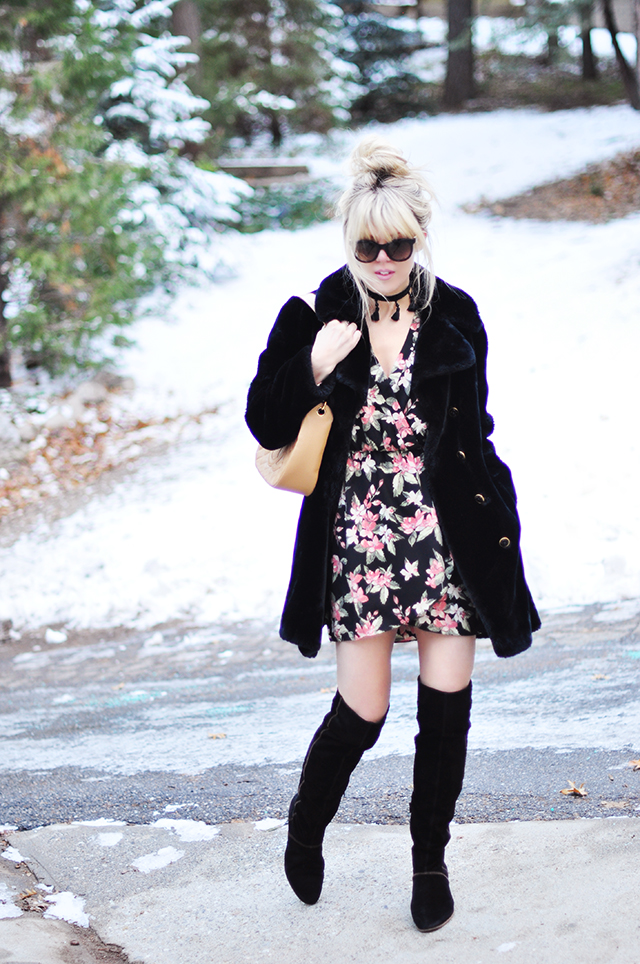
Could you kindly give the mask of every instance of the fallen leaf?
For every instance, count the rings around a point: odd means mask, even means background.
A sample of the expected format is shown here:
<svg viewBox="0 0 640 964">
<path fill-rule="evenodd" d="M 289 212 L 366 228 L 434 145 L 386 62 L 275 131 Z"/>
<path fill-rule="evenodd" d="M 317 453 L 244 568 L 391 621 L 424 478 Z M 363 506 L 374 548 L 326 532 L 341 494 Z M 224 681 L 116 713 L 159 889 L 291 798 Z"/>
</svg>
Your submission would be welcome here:
<svg viewBox="0 0 640 964">
<path fill-rule="evenodd" d="M 614 782 L 614 778 L 611 774 L 607 775 L 609 776 L 610 781 Z"/>
<path fill-rule="evenodd" d="M 33 889 L 29 889 L 19 894 L 19 899 L 23 900 L 29 897 L 35 896 L 37 893 L 37 891 Z"/>
<path fill-rule="evenodd" d="M 640 759 L 636 759 L 638 760 L 633 760 L 629 761 L 629 765 L 633 768 L 634 772 L 640 770 Z"/>
<path fill-rule="evenodd" d="M 596 681 L 601 680 L 608 680 L 610 677 L 607 675 L 599 673 L 598 673 L 593 676 L 592 675 L 592 680 Z"/>
<path fill-rule="evenodd" d="M 324 687 L 320 689 L 320 693 L 324 694 L 326 693 L 330 693 L 334 691 L 332 687 Z"/>
<path fill-rule="evenodd" d="M 586 789 L 585 791 L 583 782 L 578 788 L 573 781 L 569 780 L 568 779 L 569 787 L 561 790 L 561 794 L 566 795 L 572 795 L 580 797 L 585 797 L 588 795 Z"/>
<path fill-rule="evenodd" d="M 208 736 L 211 739 L 225 739 L 226 737 L 226 733 L 209 733 Z"/>
<path fill-rule="evenodd" d="M 600 805 L 608 809 L 625 809 L 628 805 L 628 801 L 624 800 L 622 801 L 601 801 Z"/>
</svg>

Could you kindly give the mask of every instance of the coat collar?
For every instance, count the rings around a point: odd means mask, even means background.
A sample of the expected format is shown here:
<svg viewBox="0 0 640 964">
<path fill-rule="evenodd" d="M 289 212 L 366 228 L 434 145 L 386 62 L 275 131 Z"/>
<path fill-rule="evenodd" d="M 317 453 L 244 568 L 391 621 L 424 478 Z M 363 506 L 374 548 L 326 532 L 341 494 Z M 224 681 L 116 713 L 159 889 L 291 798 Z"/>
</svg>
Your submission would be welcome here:
<svg viewBox="0 0 640 964">
<path fill-rule="evenodd" d="M 422 323 L 417 343 L 412 382 L 412 395 L 420 383 L 435 376 L 444 375 L 470 368 L 475 364 L 476 356 L 469 336 L 480 330 L 482 326 L 475 303 L 469 295 L 437 278 L 434 296 L 430 306 L 422 312 Z M 316 292 L 316 313 L 323 324 L 334 318 L 360 324 L 359 301 L 357 291 L 348 268 L 345 266 L 323 280 Z M 367 329 L 357 346 L 336 370 L 337 380 L 357 390 L 368 380 L 370 348 Z"/>
</svg>

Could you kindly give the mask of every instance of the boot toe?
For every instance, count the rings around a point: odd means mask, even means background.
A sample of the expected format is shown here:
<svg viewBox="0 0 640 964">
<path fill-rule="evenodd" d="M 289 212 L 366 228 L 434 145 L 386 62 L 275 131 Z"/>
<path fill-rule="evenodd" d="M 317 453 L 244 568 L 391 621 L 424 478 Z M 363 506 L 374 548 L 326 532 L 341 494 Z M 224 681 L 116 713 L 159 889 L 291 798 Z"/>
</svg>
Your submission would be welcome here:
<svg viewBox="0 0 640 964">
<path fill-rule="evenodd" d="M 287 879 L 292 889 L 298 898 L 306 904 L 313 905 L 318 901 L 322 891 L 324 872 L 324 862 L 321 845 L 317 846 L 303 846 L 289 836 L 284 858 L 284 868 Z"/>
<path fill-rule="evenodd" d="M 432 871 L 415 874 L 413 880 L 413 891 L 411 905 L 412 918 L 417 928 L 422 932 L 434 931 L 443 926 L 452 918 L 454 910 L 454 903 L 451 893 L 448 878 L 444 871 Z"/>
</svg>

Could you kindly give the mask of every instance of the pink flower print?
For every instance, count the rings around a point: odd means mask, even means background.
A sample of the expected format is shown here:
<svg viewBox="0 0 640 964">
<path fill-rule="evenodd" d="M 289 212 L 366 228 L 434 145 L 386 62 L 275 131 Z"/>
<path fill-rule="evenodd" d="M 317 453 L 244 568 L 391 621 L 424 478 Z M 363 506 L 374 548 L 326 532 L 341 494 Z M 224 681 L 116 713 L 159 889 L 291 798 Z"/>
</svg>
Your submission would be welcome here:
<svg viewBox="0 0 640 964">
<path fill-rule="evenodd" d="M 384 549 L 384 544 L 375 534 L 368 538 L 363 538 L 360 543 L 361 548 L 371 552 L 378 552 Z"/>
<path fill-rule="evenodd" d="M 410 621 L 410 611 L 411 607 L 407 607 L 404 611 L 401 606 L 397 605 L 393 608 L 393 613 L 400 625 L 408 625 Z M 397 597 L 394 597 L 394 601 L 397 603 L 398 602 Z"/>
<path fill-rule="evenodd" d="M 365 426 L 369 425 L 371 421 L 375 414 L 376 408 L 374 404 L 362 406 L 361 415 L 362 424 Z"/>
<path fill-rule="evenodd" d="M 446 596 L 442 596 L 431 608 L 433 613 L 442 616 L 445 612 L 447 607 L 447 603 Z"/>
<path fill-rule="evenodd" d="M 366 619 L 355 628 L 355 636 L 357 639 L 364 638 L 378 634 L 382 622 L 382 618 L 376 611 L 371 618 Z"/>
<path fill-rule="evenodd" d="M 431 560 L 431 564 L 427 572 L 427 585 L 432 588 L 434 588 L 442 582 L 445 569 L 444 563 L 441 557 Z M 444 596 L 443 599 L 433 607 L 435 609 L 442 604 L 446 607 L 446 599 Z"/>
<path fill-rule="evenodd" d="M 392 580 L 392 576 L 389 571 L 381 569 L 369 570 L 365 573 L 366 582 L 370 585 L 378 587 L 390 587 Z"/>
<path fill-rule="evenodd" d="M 428 528 L 433 529 L 437 523 L 433 521 L 435 517 L 434 512 L 425 512 L 419 508 L 414 516 L 404 518 L 401 522 L 401 528 L 403 532 L 409 535 L 416 531 L 421 531 Z M 441 571 L 445 571 L 443 565 Z"/>
<path fill-rule="evenodd" d="M 392 468 L 394 472 L 405 474 L 411 474 L 415 475 L 421 473 L 423 466 L 423 459 L 419 456 L 416 457 L 411 451 L 406 451 L 402 453 L 398 453 L 394 456 Z"/>
<path fill-rule="evenodd" d="M 400 410 L 394 416 L 392 420 L 399 435 L 403 439 L 408 435 L 412 434 L 412 430 L 404 413 Z"/>
<path fill-rule="evenodd" d="M 348 601 L 355 603 L 362 603 L 367 602 L 369 597 L 365 594 L 363 589 L 359 585 L 363 578 L 362 574 L 352 573 L 348 573 L 348 580 L 350 591 L 347 597 Z"/>
<path fill-rule="evenodd" d="M 332 557 L 332 570 L 334 574 L 342 574 L 343 564 L 340 558 L 336 553 Z"/>
<path fill-rule="evenodd" d="M 371 535 L 374 533 L 378 523 L 379 515 L 371 512 L 372 511 L 366 511 L 360 522 L 360 527 L 363 532 Z"/>
<path fill-rule="evenodd" d="M 458 628 L 458 622 L 446 613 L 443 618 L 434 619 L 433 625 L 438 627 L 446 631 L 456 631 Z"/>
</svg>

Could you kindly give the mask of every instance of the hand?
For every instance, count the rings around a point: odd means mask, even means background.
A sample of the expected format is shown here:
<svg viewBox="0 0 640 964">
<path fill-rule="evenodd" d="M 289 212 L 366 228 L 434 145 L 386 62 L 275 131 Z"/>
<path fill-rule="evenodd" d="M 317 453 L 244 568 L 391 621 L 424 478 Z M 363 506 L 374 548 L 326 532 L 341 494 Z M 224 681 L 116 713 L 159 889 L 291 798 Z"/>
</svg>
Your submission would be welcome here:
<svg viewBox="0 0 640 964">
<path fill-rule="evenodd" d="M 311 361 L 314 378 L 318 386 L 353 349 L 360 339 L 361 331 L 355 323 L 342 322 L 335 319 L 329 322 L 318 332 L 313 345 L 311 355 Z"/>
</svg>

